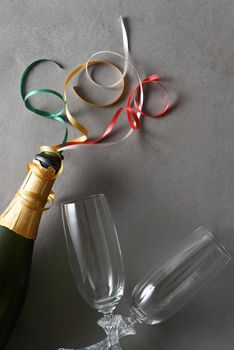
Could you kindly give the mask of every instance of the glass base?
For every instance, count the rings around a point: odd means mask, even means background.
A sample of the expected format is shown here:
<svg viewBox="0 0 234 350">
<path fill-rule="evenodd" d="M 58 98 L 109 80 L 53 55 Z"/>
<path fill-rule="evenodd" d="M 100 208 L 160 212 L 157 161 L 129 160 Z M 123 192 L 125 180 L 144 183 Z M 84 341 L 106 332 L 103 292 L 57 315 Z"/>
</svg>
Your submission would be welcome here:
<svg viewBox="0 0 234 350">
<path fill-rule="evenodd" d="M 115 350 L 121 350 L 121 347 L 119 343 L 119 339 L 123 338 L 130 335 L 135 335 L 136 333 L 134 326 L 136 322 L 129 317 L 124 318 L 120 315 L 114 315 L 106 315 L 97 322 L 99 326 L 100 326 L 104 329 L 108 336 L 101 341 L 93 345 L 87 347 L 81 348 L 74 348 L 70 349 L 66 348 L 60 348 L 57 350 L 106 350 L 110 349 Z"/>
</svg>

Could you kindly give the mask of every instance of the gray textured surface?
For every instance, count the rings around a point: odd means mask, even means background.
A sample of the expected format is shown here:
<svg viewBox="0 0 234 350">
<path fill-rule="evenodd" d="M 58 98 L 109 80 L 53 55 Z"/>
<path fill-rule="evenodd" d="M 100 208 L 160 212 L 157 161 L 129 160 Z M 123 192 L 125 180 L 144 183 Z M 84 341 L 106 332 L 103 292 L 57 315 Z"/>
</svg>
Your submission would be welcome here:
<svg viewBox="0 0 234 350">
<path fill-rule="evenodd" d="M 168 87 L 178 97 L 176 107 L 165 119 L 144 121 L 143 132 L 136 133 L 124 143 L 114 147 L 91 150 L 83 149 L 66 153 L 64 173 L 56 183 L 57 201 L 53 208 L 44 216 L 35 248 L 31 280 L 26 302 L 21 316 L 7 349 L 52 350 L 61 345 L 74 346 L 84 346 L 101 339 L 103 335 L 96 325 L 98 314 L 89 308 L 77 293 L 68 264 L 59 206 L 62 200 L 88 193 L 104 192 L 109 200 L 118 230 L 126 269 L 127 289 L 119 310 L 126 312 L 132 288 L 145 271 L 179 240 L 200 225 L 207 226 L 233 253 L 234 249 L 234 157 L 234 120 L 233 116 L 234 46 L 234 4 L 233 0 L 181 1 L 46 1 L 0 0 L 0 72 L 1 120 L 0 129 L 1 199 L 0 210 L 4 209 L 25 175 L 25 164 L 37 152 L 40 144 L 54 144 L 62 138 L 63 126 L 34 116 L 25 109 L 19 95 L 18 86 L 20 75 L 27 64 L 37 58 L 51 57 L 66 65 L 66 71 L 59 72 L 55 67 L 41 66 L 37 72 L 37 85 L 60 88 L 68 71 L 87 59 L 90 54 L 98 50 L 110 49 L 122 52 L 121 39 L 117 18 L 118 12 L 127 17 L 133 61 L 144 75 L 155 72 L 164 77 Z M 230 350 L 234 348 L 234 285 L 233 262 L 219 277 L 180 312 L 170 320 L 158 326 L 140 326 L 137 335 L 122 342 L 125 349 L 192 350 Z M 91 109 L 91 115 L 102 113 Z M 80 117 L 86 117 L 85 107 Z"/>
</svg>

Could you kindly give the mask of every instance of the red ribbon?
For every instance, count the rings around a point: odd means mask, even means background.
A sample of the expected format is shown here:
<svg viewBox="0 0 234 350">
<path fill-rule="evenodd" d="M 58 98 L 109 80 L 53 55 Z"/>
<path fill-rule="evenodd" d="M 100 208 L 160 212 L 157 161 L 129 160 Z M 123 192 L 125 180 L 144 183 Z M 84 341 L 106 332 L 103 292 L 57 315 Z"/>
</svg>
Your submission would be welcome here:
<svg viewBox="0 0 234 350">
<path fill-rule="evenodd" d="M 137 101 L 137 96 L 140 89 L 140 84 L 137 85 L 136 88 L 131 91 L 128 97 L 127 101 L 127 105 L 118 109 L 115 113 L 108 125 L 104 133 L 99 137 L 95 139 L 89 139 L 83 142 L 72 141 L 66 142 L 63 146 L 62 144 L 56 145 L 56 149 L 57 148 L 74 145 L 85 144 L 93 144 L 101 142 L 109 136 L 123 111 L 126 111 L 128 122 L 131 129 L 136 130 L 140 128 L 140 118 L 141 116 L 146 117 L 155 118 L 164 116 L 170 107 L 170 103 L 168 90 L 166 89 L 165 85 L 159 82 L 160 77 L 154 74 L 149 76 L 142 81 L 142 85 L 144 89 L 147 84 L 153 83 L 161 87 L 165 94 L 166 98 L 166 103 L 160 112 L 154 115 L 150 115 L 146 113 L 141 109 L 140 109 L 139 105 Z M 141 114 L 139 118 L 136 113 L 132 107 L 133 104 L 136 110 Z"/>
</svg>

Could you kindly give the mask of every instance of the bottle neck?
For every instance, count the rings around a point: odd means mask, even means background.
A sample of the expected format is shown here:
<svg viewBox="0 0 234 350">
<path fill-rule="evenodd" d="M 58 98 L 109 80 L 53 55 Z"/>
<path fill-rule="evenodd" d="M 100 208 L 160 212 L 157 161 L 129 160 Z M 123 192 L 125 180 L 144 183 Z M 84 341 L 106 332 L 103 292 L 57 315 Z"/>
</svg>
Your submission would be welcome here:
<svg viewBox="0 0 234 350">
<path fill-rule="evenodd" d="M 56 176 L 55 171 L 52 167 L 46 168 L 42 167 L 39 162 L 36 161 L 28 164 L 28 173 L 21 186 L 10 203 L 0 217 L 0 225 L 5 227 L 26 238 L 32 239 L 36 238 L 38 229 L 43 211 L 46 211 L 45 206 L 48 200 L 51 199 L 51 189 L 54 183 Z"/>
</svg>

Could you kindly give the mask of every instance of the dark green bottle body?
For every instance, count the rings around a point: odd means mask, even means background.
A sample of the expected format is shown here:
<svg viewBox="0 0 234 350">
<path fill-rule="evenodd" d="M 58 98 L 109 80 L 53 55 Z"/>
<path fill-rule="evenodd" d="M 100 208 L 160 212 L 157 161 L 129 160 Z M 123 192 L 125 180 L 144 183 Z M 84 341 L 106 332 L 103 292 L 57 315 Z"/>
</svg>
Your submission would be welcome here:
<svg viewBox="0 0 234 350">
<path fill-rule="evenodd" d="M 11 333 L 17 320 L 24 302 L 27 290 L 29 277 L 30 273 L 34 240 L 25 238 L 17 234 L 5 227 L 0 226 L 0 350 L 4 349 Z"/>
</svg>

